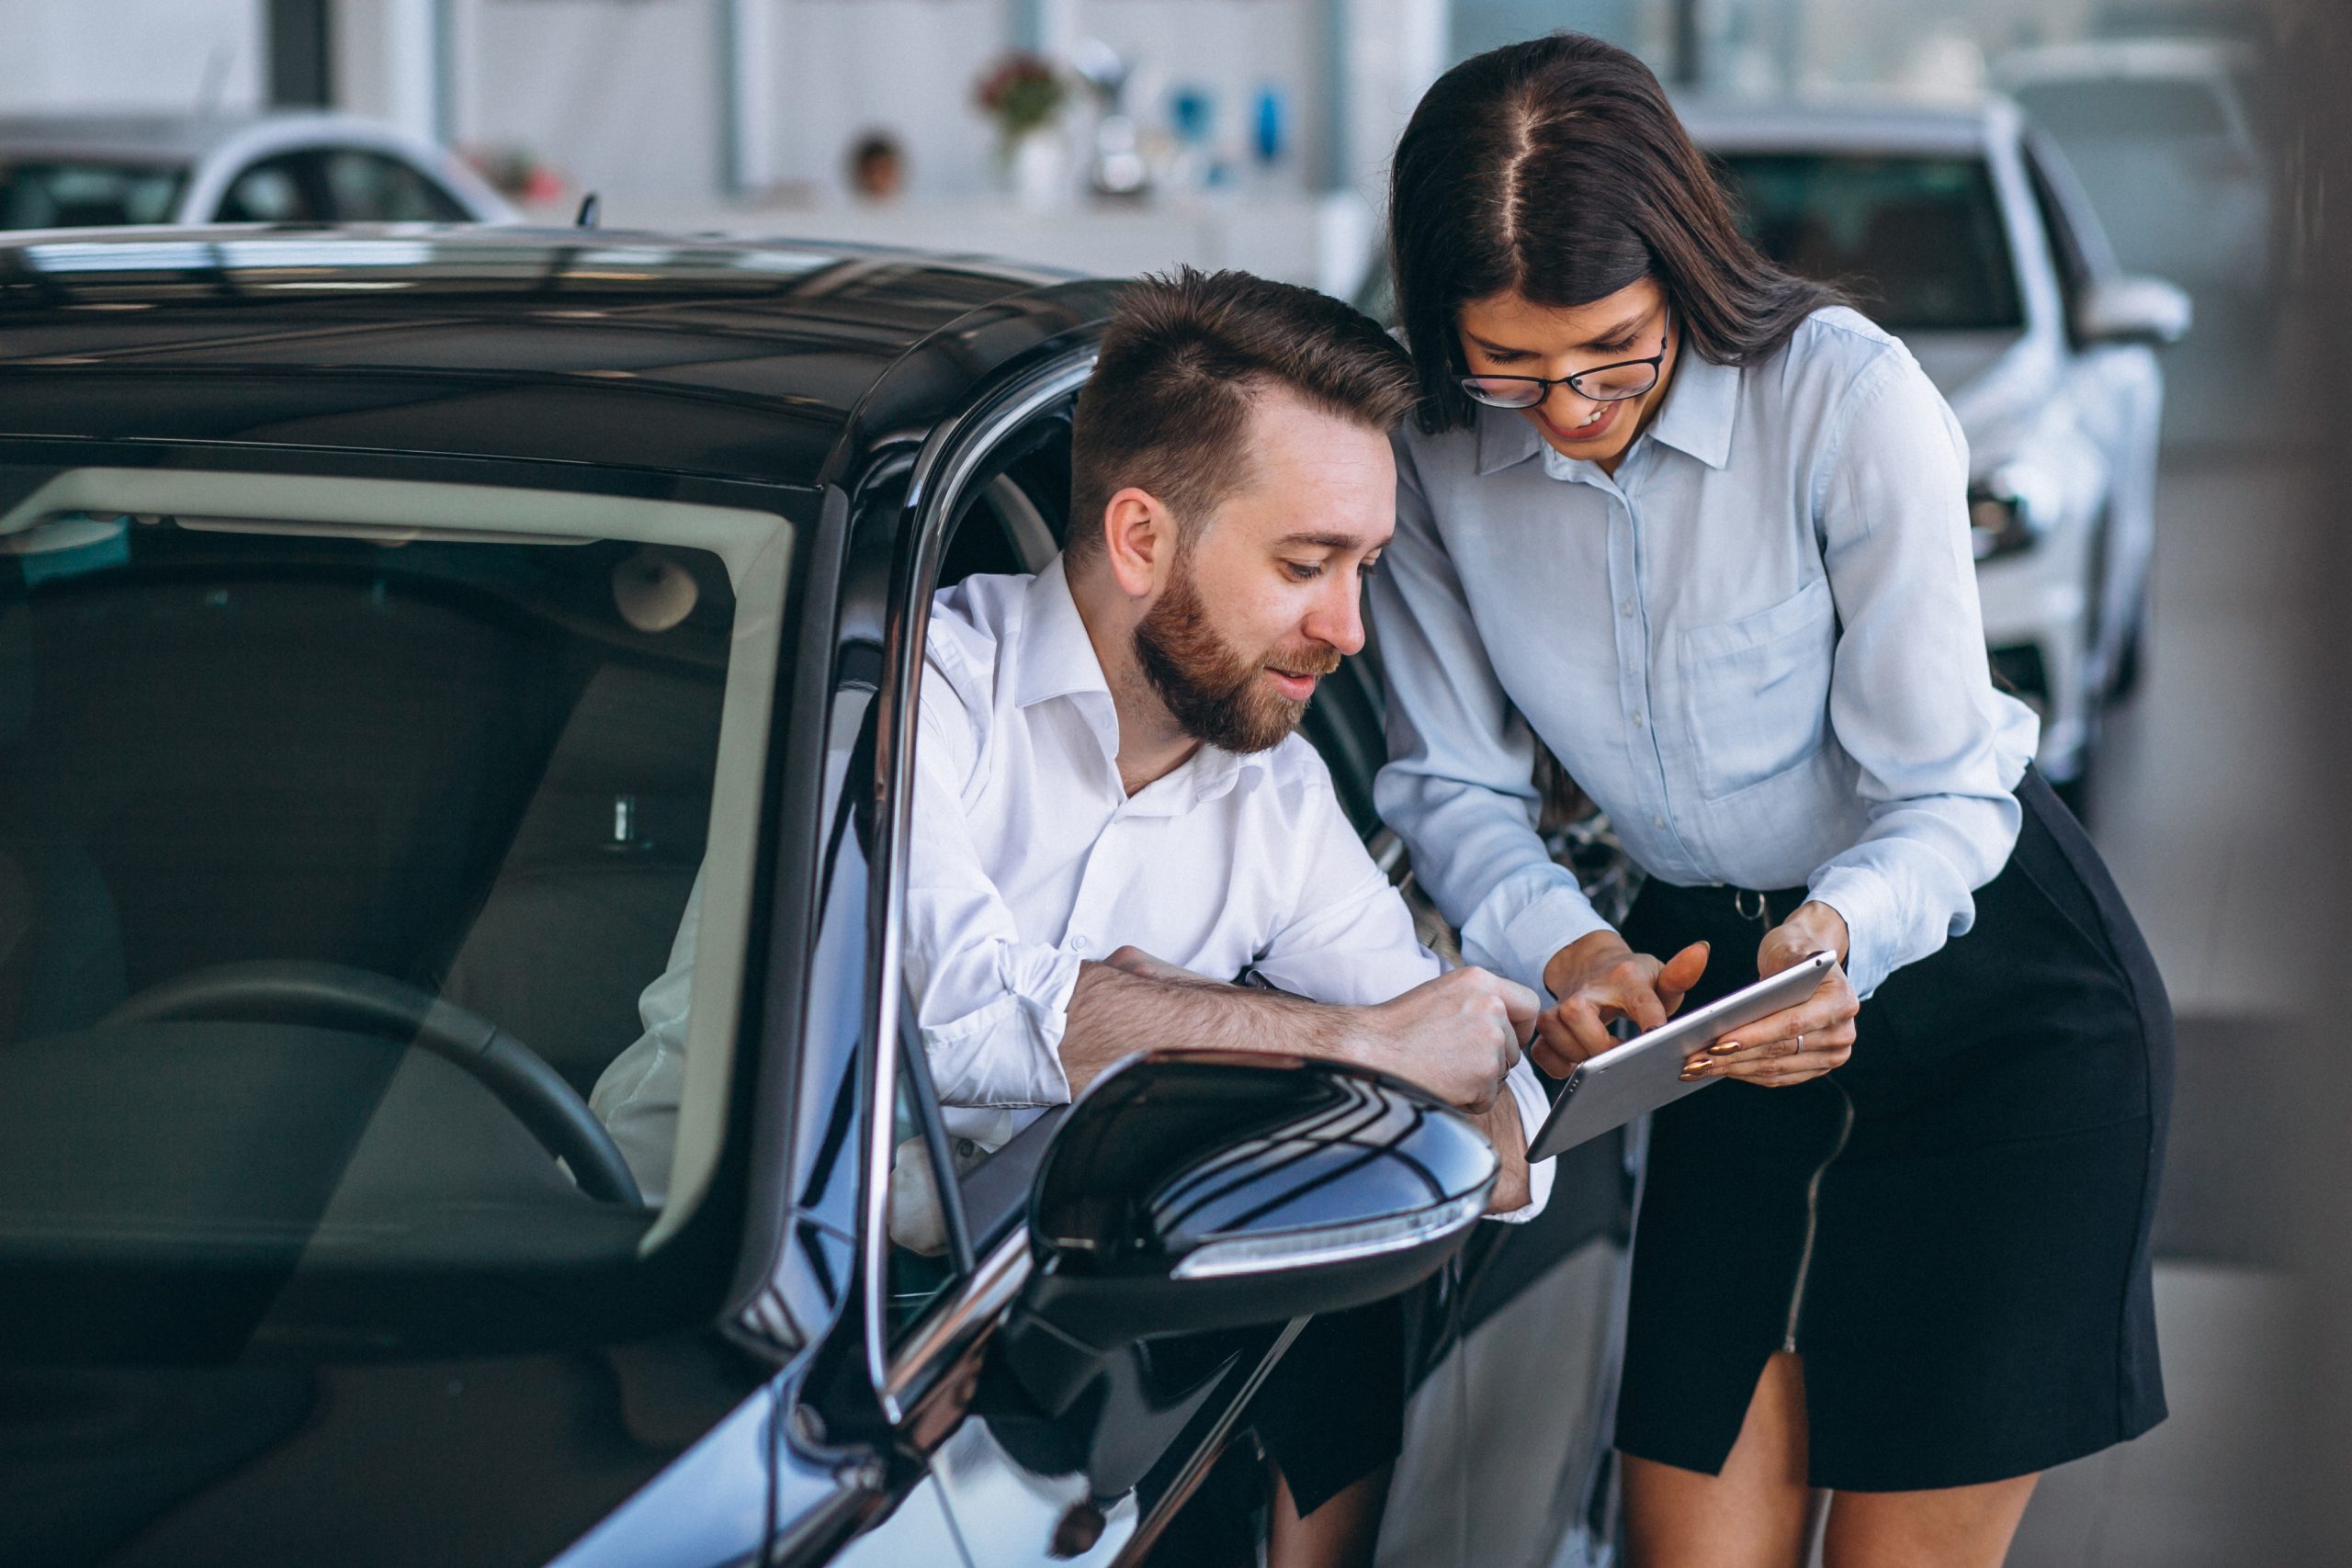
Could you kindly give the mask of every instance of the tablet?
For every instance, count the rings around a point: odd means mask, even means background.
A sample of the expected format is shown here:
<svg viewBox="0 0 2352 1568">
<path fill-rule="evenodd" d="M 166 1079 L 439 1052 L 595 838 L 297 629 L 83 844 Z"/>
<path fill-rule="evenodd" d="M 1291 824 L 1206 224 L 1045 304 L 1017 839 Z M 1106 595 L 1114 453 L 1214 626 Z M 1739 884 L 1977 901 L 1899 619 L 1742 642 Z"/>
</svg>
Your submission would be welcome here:
<svg viewBox="0 0 2352 1568">
<path fill-rule="evenodd" d="M 1685 1082 L 1680 1076 L 1684 1060 L 1741 1026 L 1800 1003 L 1817 987 L 1824 974 L 1838 963 L 1834 953 L 1818 952 L 1789 969 L 1676 1018 L 1662 1026 L 1585 1061 L 1571 1074 L 1542 1127 L 1529 1144 L 1530 1163 L 1553 1157 L 1579 1144 L 1720 1080 L 1712 1077 Z"/>
</svg>

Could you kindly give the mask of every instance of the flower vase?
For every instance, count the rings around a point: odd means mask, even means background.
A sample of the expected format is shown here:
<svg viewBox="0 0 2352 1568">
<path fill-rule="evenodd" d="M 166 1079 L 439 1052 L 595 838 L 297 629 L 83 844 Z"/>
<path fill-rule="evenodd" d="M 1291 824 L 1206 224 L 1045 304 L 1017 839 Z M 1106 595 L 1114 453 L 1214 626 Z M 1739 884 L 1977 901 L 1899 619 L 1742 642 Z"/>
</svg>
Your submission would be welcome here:
<svg viewBox="0 0 2352 1568">
<path fill-rule="evenodd" d="M 1044 128 L 1023 133 L 1013 141 L 1005 157 L 1006 176 L 1016 206 L 1028 212 L 1053 212 L 1068 204 L 1069 175 L 1068 142 L 1057 128 Z"/>
</svg>

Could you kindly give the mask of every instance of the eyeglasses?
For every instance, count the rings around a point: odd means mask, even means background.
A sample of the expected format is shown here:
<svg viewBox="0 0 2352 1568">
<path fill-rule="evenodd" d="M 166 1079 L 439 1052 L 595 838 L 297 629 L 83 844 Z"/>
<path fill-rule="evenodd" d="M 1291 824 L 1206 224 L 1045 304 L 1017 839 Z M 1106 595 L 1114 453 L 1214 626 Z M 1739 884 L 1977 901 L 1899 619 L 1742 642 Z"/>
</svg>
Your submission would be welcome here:
<svg viewBox="0 0 2352 1568">
<path fill-rule="evenodd" d="M 1594 402 L 1611 402 L 1642 396 L 1657 385 L 1670 337 L 1662 330 L 1660 352 L 1652 356 L 1598 367 L 1558 378 L 1522 376 L 1473 375 L 1457 378 L 1458 384 L 1472 400 L 1497 408 L 1521 410 L 1536 407 L 1545 401 L 1553 387 L 1565 385 L 1580 397 Z"/>
</svg>

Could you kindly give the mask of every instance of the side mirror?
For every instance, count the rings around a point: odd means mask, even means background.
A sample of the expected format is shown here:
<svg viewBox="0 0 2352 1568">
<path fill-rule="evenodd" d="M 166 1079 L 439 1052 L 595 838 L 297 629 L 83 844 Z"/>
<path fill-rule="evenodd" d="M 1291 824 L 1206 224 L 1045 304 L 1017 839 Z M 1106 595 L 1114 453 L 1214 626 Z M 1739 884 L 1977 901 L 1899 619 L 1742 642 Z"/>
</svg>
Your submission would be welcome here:
<svg viewBox="0 0 2352 1568">
<path fill-rule="evenodd" d="M 2137 344 L 2161 347 L 2179 343 L 2188 333 L 2193 319 L 2192 302 L 2186 291 L 2168 282 L 2145 276 L 2117 276 L 2092 283 L 2080 299 L 2075 314 L 2075 335 L 2083 344 Z"/>
<path fill-rule="evenodd" d="M 1141 1056 L 1104 1076 L 1070 1109 L 1031 1192 L 1029 1224 L 1035 1266 L 1007 1328 L 1006 1351 L 1020 1380 L 1049 1412 L 1064 1408 L 1117 1350 L 1139 1339 L 1274 1322 L 1361 1305 L 1404 1291 L 1434 1272 L 1460 1247 L 1485 1208 L 1499 1169 L 1495 1153 L 1476 1126 L 1431 1096 L 1394 1077 L 1338 1064 L 1258 1053 L 1171 1052 Z"/>
</svg>

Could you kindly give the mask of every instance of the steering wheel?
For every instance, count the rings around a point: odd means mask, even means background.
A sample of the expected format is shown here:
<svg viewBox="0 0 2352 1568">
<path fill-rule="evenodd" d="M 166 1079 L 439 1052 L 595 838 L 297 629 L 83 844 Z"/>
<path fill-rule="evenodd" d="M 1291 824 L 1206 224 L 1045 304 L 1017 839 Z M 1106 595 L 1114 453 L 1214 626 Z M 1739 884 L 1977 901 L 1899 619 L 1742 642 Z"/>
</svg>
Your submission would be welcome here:
<svg viewBox="0 0 2352 1568">
<path fill-rule="evenodd" d="M 582 1193 L 603 1201 L 641 1205 L 641 1193 L 626 1161 L 603 1123 L 569 1083 L 526 1044 L 491 1021 L 402 981 L 356 967 L 311 961 L 266 960 L 205 968 L 151 987 L 112 1010 L 100 1025 L 185 1020 L 224 1020 L 308 1024 L 368 1033 L 415 1044 L 465 1069 L 526 1126 L 547 1151 L 565 1161 Z"/>
</svg>

